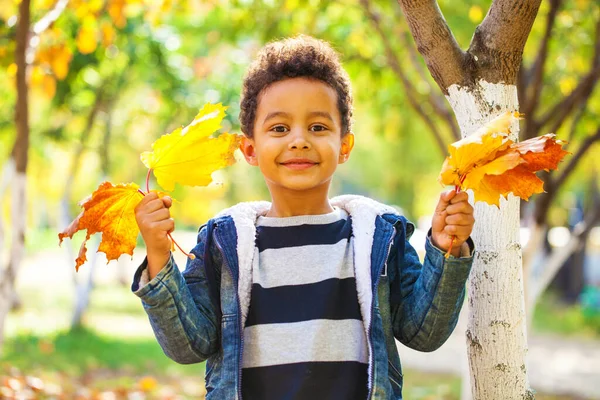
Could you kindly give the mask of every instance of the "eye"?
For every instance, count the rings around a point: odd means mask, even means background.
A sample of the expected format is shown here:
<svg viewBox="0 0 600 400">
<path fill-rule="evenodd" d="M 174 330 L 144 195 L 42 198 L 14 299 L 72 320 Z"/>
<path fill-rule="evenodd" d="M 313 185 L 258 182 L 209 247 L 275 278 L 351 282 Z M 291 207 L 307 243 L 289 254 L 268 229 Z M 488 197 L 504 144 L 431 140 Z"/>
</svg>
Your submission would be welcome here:
<svg viewBox="0 0 600 400">
<path fill-rule="evenodd" d="M 311 130 L 317 132 L 322 132 L 328 130 L 328 128 L 326 126 L 318 124 L 317 124 L 310 127 Z"/>
<path fill-rule="evenodd" d="M 283 133 L 287 132 L 287 128 L 285 126 L 281 125 L 277 125 L 270 128 L 270 132 L 271 131 L 278 133 Z"/>
</svg>

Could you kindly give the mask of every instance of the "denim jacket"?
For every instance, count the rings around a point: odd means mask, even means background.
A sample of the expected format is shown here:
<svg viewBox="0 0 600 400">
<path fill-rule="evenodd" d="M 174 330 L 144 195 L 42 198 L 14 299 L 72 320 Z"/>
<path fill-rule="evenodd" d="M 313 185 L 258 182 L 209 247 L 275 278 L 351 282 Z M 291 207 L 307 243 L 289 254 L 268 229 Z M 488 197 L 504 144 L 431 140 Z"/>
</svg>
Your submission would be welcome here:
<svg viewBox="0 0 600 400">
<path fill-rule="evenodd" d="M 368 342 L 369 357 L 368 380 L 369 400 L 402 400 L 403 376 L 395 339 L 411 348 L 422 351 L 433 351 L 444 343 L 455 327 L 465 294 L 465 285 L 472 263 L 473 243 L 469 238 L 470 254 L 466 257 L 445 259 L 442 251 L 427 241 L 424 264 L 420 263 L 417 253 L 408 241 L 414 230 L 414 225 L 392 208 L 363 196 L 345 195 L 331 199 L 330 203 L 347 211 L 352 218 L 354 245 L 355 274 L 359 304 Z M 173 259 L 147 284 L 139 281 L 146 271 L 146 260 L 135 273 L 132 290 L 141 300 L 157 339 L 166 355 L 178 363 L 186 364 L 207 361 L 205 377 L 208 400 L 241 400 L 241 375 L 243 347 L 243 329 L 249 308 L 256 229 L 255 223 L 258 216 L 266 214 L 270 206 L 269 202 L 253 202 L 239 204 L 223 211 L 199 229 L 197 244 L 192 251 L 196 259 L 188 261 L 184 273 L 180 272 Z"/>
</svg>

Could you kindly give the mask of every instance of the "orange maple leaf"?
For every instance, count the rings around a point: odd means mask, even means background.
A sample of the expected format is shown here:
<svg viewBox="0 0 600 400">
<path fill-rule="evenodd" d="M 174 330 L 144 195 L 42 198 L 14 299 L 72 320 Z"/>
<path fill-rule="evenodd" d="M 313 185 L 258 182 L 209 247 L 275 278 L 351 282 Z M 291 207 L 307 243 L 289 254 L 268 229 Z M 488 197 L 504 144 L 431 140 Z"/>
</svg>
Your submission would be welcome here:
<svg viewBox="0 0 600 400">
<path fill-rule="evenodd" d="M 77 217 L 63 232 L 58 235 L 61 244 L 65 237 L 72 238 L 75 233 L 81 230 L 86 230 L 86 237 L 81 246 L 76 262 L 76 271 L 86 260 L 86 243 L 93 234 L 101 232 L 102 238 L 98 250 L 105 253 L 108 261 L 117 259 L 122 254 L 133 255 L 133 249 L 135 248 L 137 235 L 139 231 L 135 218 L 134 210 L 137 205 L 144 195 L 138 190 L 139 186 L 134 183 L 114 185 L 109 182 L 103 182 L 92 195 L 80 203 L 83 210 Z"/>
<path fill-rule="evenodd" d="M 535 175 L 535 171 L 557 169 L 559 163 L 568 152 L 561 147 L 567 142 L 555 139 L 555 134 L 548 134 L 521 142 L 517 144 L 509 138 L 510 126 L 519 118 L 519 114 L 507 112 L 492 120 L 473 134 L 450 145 L 448 149 L 450 154 L 444 162 L 438 180 L 445 185 L 454 185 L 462 190 L 473 189 L 475 201 L 484 201 L 491 205 L 499 206 L 500 196 L 507 198 L 510 192 L 527 201 L 532 194 L 543 192 L 543 181 Z"/>
</svg>

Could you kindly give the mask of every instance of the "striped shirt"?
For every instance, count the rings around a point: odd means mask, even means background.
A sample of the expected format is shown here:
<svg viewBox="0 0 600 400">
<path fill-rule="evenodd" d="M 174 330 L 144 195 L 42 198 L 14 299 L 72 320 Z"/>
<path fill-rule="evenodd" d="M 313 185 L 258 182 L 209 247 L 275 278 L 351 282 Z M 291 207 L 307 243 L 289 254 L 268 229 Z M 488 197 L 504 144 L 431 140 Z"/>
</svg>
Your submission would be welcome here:
<svg viewBox="0 0 600 400">
<path fill-rule="evenodd" d="M 353 244 L 351 219 L 343 209 L 335 208 L 333 213 L 280 218 L 258 217 L 257 234 L 253 264 L 251 298 L 244 333 L 242 391 L 244 400 L 323 399 L 364 400 L 367 394 L 368 347 L 357 295 L 353 261 Z"/>
</svg>

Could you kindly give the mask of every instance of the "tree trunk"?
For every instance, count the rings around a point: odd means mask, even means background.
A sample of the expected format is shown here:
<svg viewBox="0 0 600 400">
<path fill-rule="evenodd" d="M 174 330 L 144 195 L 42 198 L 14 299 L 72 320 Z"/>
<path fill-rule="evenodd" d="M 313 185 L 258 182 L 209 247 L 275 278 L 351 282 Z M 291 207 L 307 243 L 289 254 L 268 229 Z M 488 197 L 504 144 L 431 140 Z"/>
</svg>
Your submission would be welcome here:
<svg viewBox="0 0 600 400">
<path fill-rule="evenodd" d="M 15 163 L 13 158 L 11 156 L 5 164 L 3 168 L 2 175 L 0 182 L 0 204 L 2 204 L 6 190 L 12 181 L 15 173 Z M 5 242 L 5 226 L 3 218 L 3 214 L 4 213 L 0 212 L 0 267 L 4 261 L 4 257 L 3 253 Z"/>
<path fill-rule="evenodd" d="M 472 235 L 476 245 L 476 255 L 469 282 L 469 319 L 466 333 L 468 355 L 471 372 L 471 393 L 476 400 L 519 399 L 532 399 L 533 395 L 529 387 L 525 357 L 527 352 L 525 310 L 519 229 L 519 199 L 511 196 L 507 202 L 503 198 L 499 209 L 482 203 L 475 206 L 476 223 Z M 524 46 L 536 16 L 541 0 L 494 0 L 484 20 L 476 29 L 468 51 L 464 51 L 460 48 L 435 0 L 399 0 L 418 48 L 433 78 L 447 98 L 455 114 L 463 137 L 467 136 L 494 117 L 506 111 L 518 111 L 519 107 L 516 83 Z M 519 126 L 516 120 L 511 129 L 512 140 L 517 141 Z"/>
<path fill-rule="evenodd" d="M 89 250 L 92 251 L 91 261 L 89 264 L 89 271 L 87 277 L 77 276 L 82 274 L 73 271 L 74 276 L 75 292 L 75 302 L 74 311 L 72 316 L 70 329 L 74 330 L 82 326 L 83 317 L 88 306 L 94 284 L 94 280 L 95 272 L 98 256 L 97 252 L 99 244 L 99 239 L 95 237 L 92 245 L 91 245 Z"/>
<path fill-rule="evenodd" d="M 474 399 L 511 399 L 532 398 L 526 372 L 526 355 L 527 349 L 525 312 L 519 231 L 519 199 L 511 196 L 508 201 L 502 200 L 500 209 L 481 203 L 475 204 L 475 224 L 473 238 L 477 246 L 476 256 L 469 282 L 469 320 L 466 333 L 468 357 L 472 375 L 471 388 Z M 518 99 L 515 85 L 491 84 L 482 80 L 473 88 L 466 90 L 455 87 L 449 87 L 448 99 L 455 113 L 462 132 L 466 136 L 501 112 L 518 110 Z M 512 126 L 512 140 L 518 139 L 518 122 Z"/>
<path fill-rule="evenodd" d="M 24 253 L 25 240 L 26 196 L 26 172 L 28 159 L 29 139 L 28 106 L 27 64 L 25 59 L 29 37 L 30 15 L 30 0 L 22 0 L 19 6 L 19 13 L 16 37 L 15 62 L 17 66 L 16 82 L 17 94 L 15 113 L 15 124 L 17 133 L 11 156 L 15 163 L 15 176 L 13 181 L 11 201 L 11 234 L 12 238 L 8 264 L 0 273 L 0 352 L 3 346 L 4 338 L 4 321 L 11 307 L 15 297 L 14 289 L 16 274 Z"/>
</svg>

